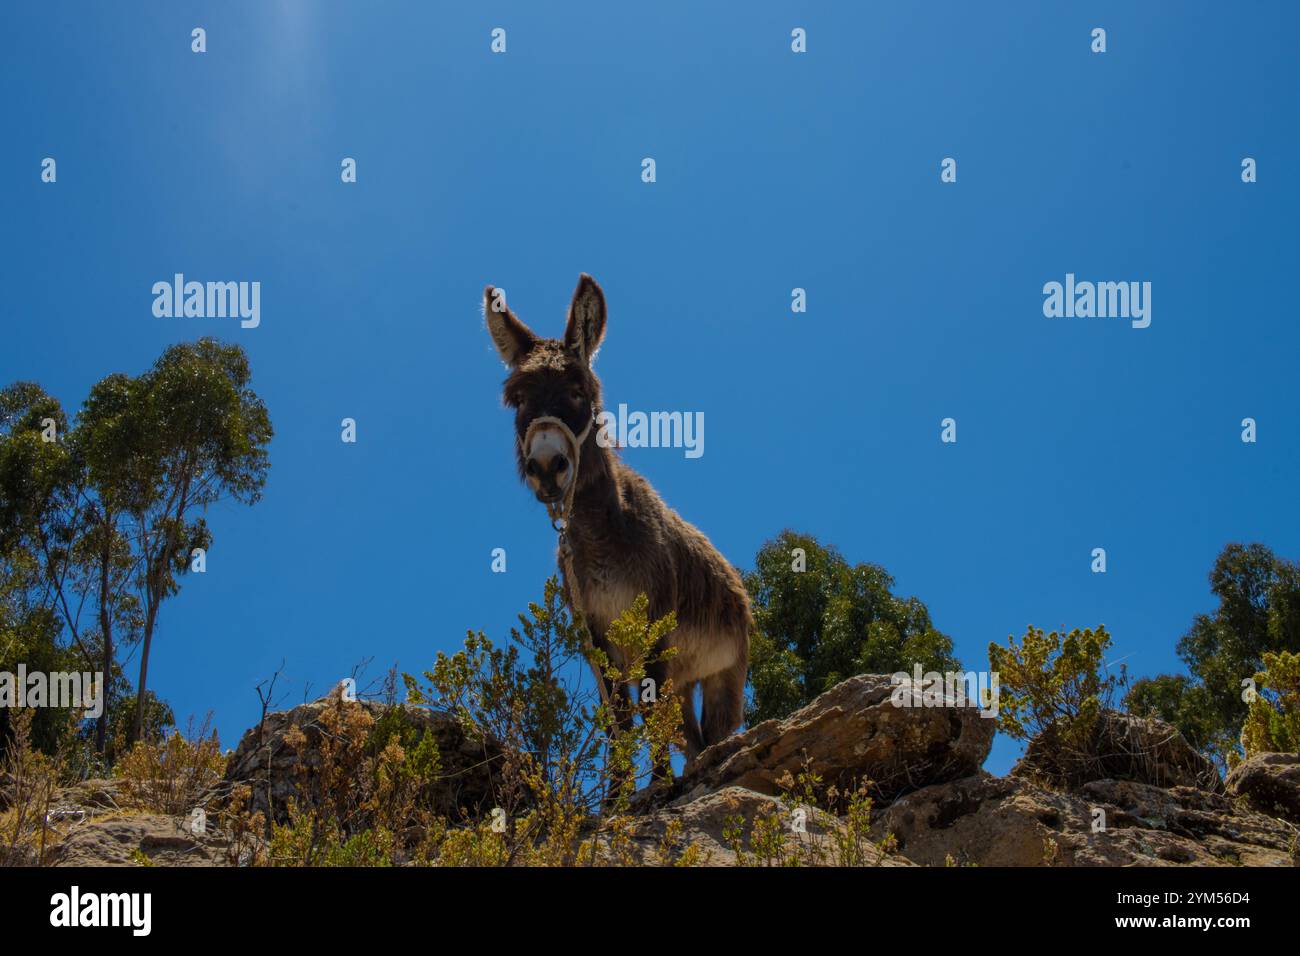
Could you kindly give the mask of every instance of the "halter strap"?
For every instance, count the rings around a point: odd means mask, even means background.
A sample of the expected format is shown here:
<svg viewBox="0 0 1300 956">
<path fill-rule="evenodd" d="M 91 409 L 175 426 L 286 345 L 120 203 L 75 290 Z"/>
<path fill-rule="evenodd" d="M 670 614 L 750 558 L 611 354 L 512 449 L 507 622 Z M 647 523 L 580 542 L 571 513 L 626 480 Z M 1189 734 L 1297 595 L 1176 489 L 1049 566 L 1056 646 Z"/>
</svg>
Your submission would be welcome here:
<svg viewBox="0 0 1300 956">
<path fill-rule="evenodd" d="M 526 455 L 530 439 L 538 428 L 545 426 L 553 426 L 558 428 L 573 448 L 573 473 L 566 491 L 561 501 L 545 505 L 554 527 L 563 539 L 578 482 L 581 453 L 582 447 L 590 433 L 597 416 L 593 403 L 592 413 L 581 433 L 576 435 L 562 419 L 554 416 L 539 416 L 530 423 L 522 439 L 519 439 L 520 450 Z"/>
<path fill-rule="evenodd" d="M 573 590 L 578 585 L 570 561 L 572 550 L 568 540 L 569 519 L 578 482 L 581 450 L 598 416 L 594 402 L 591 408 L 591 415 L 581 433 L 576 436 L 565 422 L 555 416 L 540 416 L 530 423 L 519 443 L 521 451 L 526 455 L 529 441 L 537 428 L 547 425 L 557 426 L 573 448 L 573 472 L 568 488 L 561 501 L 546 505 L 554 529 L 557 533 L 557 556 L 563 576 L 563 594 L 575 621 L 581 623 L 587 635 L 588 645 L 592 643 L 590 630 L 585 623 L 574 599 Z M 610 703 L 609 693 L 603 680 L 597 680 L 602 701 L 607 707 Z"/>
</svg>

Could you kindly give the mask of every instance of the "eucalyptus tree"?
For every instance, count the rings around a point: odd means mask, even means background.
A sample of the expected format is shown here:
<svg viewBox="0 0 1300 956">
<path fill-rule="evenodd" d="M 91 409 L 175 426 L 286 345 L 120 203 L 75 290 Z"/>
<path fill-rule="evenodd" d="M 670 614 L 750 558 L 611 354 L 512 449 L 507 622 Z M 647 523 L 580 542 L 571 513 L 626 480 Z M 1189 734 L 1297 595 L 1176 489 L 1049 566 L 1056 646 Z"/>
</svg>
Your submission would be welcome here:
<svg viewBox="0 0 1300 956">
<path fill-rule="evenodd" d="M 147 692 L 148 665 L 161 604 L 177 591 L 195 548 L 209 548 L 212 538 L 205 516 L 208 506 L 227 498 L 249 504 L 259 500 L 269 465 L 266 450 L 273 433 L 264 404 L 250 387 L 251 373 L 243 348 L 207 338 L 170 347 L 144 375 L 110 374 L 94 385 L 73 424 L 57 401 L 32 382 L 19 382 L 0 391 L 0 598 L 0 639 L 15 645 L 19 624 L 53 647 L 61 629 L 88 668 L 102 670 L 106 700 L 95 733 L 96 751 L 104 754 L 114 696 L 128 689 L 116 660 L 120 646 L 140 643 L 140 670 L 135 701 L 125 708 L 133 720 L 131 740 L 166 717 L 167 709 Z"/>
<path fill-rule="evenodd" d="M 815 537 L 786 530 L 764 544 L 756 556 L 754 570 L 743 576 L 753 604 L 756 631 L 751 640 L 749 677 L 752 694 L 745 718 L 751 725 L 761 720 L 788 715 L 840 681 L 855 674 L 909 672 L 919 663 L 925 672 L 959 670 L 951 639 L 933 626 L 926 605 L 916 598 L 893 595 L 894 580 L 882 566 L 866 563 L 850 564 L 835 547 L 821 544 Z"/>
<path fill-rule="evenodd" d="M 252 389 L 250 365 L 242 348 L 205 338 L 169 347 L 149 371 L 135 379 L 112 376 L 97 385 L 78 425 L 92 429 L 85 442 L 90 479 L 106 505 L 126 516 L 126 534 L 135 563 L 135 587 L 141 610 L 140 672 L 137 687 L 135 740 L 141 738 L 148 709 L 146 695 L 149 660 L 162 603 L 179 590 L 179 576 L 189 570 L 195 550 L 210 548 L 212 536 L 205 517 L 208 507 L 225 498 L 250 505 L 260 499 L 269 466 L 268 448 L 273 432 L 265 405 Z"/>
</svg>

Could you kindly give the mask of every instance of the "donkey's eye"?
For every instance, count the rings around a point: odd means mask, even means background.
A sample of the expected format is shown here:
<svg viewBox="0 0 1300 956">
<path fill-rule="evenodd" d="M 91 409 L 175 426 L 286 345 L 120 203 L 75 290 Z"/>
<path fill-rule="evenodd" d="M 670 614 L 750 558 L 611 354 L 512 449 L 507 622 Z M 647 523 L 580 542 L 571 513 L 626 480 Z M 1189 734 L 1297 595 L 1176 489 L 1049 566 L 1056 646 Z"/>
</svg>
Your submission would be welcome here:
<svg viewBox="0 0 1300 956">
<path fill-rule="evenodd" d="M 570 399 L 575 403 L 581 404 L 586 399 L 585 392 L 581 389 L 575 388 L 570 391 Z"/>
</svg>

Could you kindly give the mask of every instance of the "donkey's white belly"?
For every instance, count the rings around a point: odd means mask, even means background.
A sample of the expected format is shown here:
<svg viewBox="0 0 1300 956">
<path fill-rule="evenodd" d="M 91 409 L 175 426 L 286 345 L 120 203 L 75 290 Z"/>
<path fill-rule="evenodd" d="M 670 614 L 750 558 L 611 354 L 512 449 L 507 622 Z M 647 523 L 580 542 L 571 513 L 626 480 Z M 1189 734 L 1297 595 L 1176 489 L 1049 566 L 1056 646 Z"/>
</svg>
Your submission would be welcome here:
<svg viewBox="0 0 1300 956">
<path fill-rule="evenodd" d="M 592 582 L 592 586 L 585 589 L 582 598 L 581 610 L 589 623 L 600 622 L 600 626 L 606 627 L 632 606 L 639 592 L 627 585 L 620 582 Z M 606 637 L 603 633 L 595 636 L 602 638 Z"/>
<path fill-rule="evenodd" d="M 680 626 L 669 636 L 668 642 L 679 651 L 669 663 L 669 672 L 676 686 L 680 689 L 686 684 L 695 682 L 731 667 L 735 664 L 735 646 L 733 642 L 719 639 L 719 635 L 708 633 L 692 626 Z M 581 609 L 589 624 L 606 627 L 631 607 L 640 592 L 635 588 L 621 582 L 610 582 L 602 586 L 594 586 L 584 591 Z M 626 662 L 616 647 L 610 646 L 608 651 L 615 666 L 622 670 L 626 668 Z M 603 633 L 595 636 L 605 638 Z"/>
</svg>

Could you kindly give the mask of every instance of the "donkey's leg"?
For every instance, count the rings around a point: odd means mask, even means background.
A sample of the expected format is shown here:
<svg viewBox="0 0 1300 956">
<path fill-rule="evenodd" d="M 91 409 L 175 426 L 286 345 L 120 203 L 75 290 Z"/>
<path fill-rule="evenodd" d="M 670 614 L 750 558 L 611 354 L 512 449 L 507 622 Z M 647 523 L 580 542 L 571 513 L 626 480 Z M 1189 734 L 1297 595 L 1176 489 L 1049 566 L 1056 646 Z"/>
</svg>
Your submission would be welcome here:
<svg viewBox="0 0 1300 956">
<path fill-rule="evenodd" d="M 703 743 L 706 747 L 726 738 L 740 725 L 743 716 L 744 687 L 747 671 L 747 661 L 741 660 L 729 668 L 703 679 L 701 718 Z"/>
<path fill-rule="evenodd" d="M 611 752 L 616 737 L 626 734 L 634 728 L 635 706 L 629 695 L 629 688 L 621 683 L 602 678 L 614 722 L 608 729 L 607 753 Z M 635 767 L 613 769 L 607 781 L 604 802 L 607 807 L 613 806 L 622 790 L 629 780 L 635 778 Z"/>
<path fill-rule="evenodd" d="M 612 751 L 615 738 L 631 729 L 634 721 L 634 707 L 628 696 L 628 688 L 623 684 L 610 679 L 593 663 L 592 670 L 601 693 L 602 701 L 607 707 L 611 721 L 605 728 L 607 757 Z M 604 782 L 605 793 L 602 802 L 608 807 L 614 803 L 627 777 L 626 772 L 612 772 Z M 610 649 L 605 641 L 594 636 L 603 632 L 603 628 L 595 627 L 588 621 L 588 630 L 594 646 L 608 656 Z"/>
<path fill-rule="evenodd" d="M 660 661 L 647 664 L 645 673 L 652 691 L 652 698 L 646 699 L 644 686 L 632 685 L 638 707 L 647 704 L 651 706 L 660 699 L 659 695 L 664 693 L 669 681 L 668 663 Z M 651 771 L 651 781 L 659 781 L 669 778 L 671 771 L 670 760 L 671 754 L 670 749 L 666 749 L 654 761 Z M 646 724 L 644 715 L 641 723 Z"/>
<path fill-rule="evenodd" d="M 699 750 L 700 734 L 694 712 L 693 695 L 695 684 L 690 682 L 682 690 L 674 687 L 671 693 L 679 704 L 682 716 L 682 729 L 686 739 L 686 749 L 688 761 Z M 663 660 L 647 665 L 646 675 L 653 683 L 656 694 L 662 693 L 669 683 L 670 677 L 669 664 Z M 671 775 L 671 749 L 666 749 L 655 762 L 652 772 L 652 779 L 656 781 L 668 779 Z"/>
<path fill-rule="evenodd" d="M 693 761 L 704 746 L 700 725 L 697 719 L 695 709 L 695 699 L 698 682 L 691 682 L 685 686 L 680 696 L 682 712 L 682 727 L 685 740 L 685 759 L 688 764 Z"/>
</svg>

